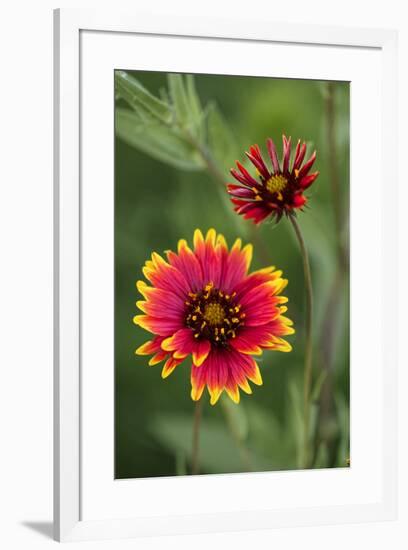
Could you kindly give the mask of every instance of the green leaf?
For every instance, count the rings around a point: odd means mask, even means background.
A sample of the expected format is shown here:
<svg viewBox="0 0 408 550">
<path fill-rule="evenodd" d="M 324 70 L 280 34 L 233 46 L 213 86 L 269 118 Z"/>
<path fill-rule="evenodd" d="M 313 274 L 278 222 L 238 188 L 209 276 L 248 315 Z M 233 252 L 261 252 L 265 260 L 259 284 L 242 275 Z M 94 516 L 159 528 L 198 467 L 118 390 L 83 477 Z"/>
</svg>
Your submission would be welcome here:
<svg viewBox="0 0 408 550">
<path fill-rule="evenodd" d="M 186 88 L 187 98 L 189 105 L 189 110 L 193 118 L 197 120 L 201 119 L 202 115 L 202 109 L 200 99 L 196 89 L 194 76 L 189 73 L 186 77 Z"/>
<path fill-rule="evenodd" d="M 204 143 L 205 139 L 205 125 L 206 113 L 202 109 L 200 99 L 196 89 L 194 76 L 189 73 L 186 77 L 186 88 L 187 100 L 189 104 L 189 111 L 192 131 L 200 143 Z"/>
<path fill-rule="evenodd" d="M 116 93 L 125 100 L 133 109 L 143 108 L 159 120 L 169 124 L 172 119 L 172 111 L 168 105 L 153 95 L 135 78 L 124 71 L 117 70 L 115 73 L 115 81 Z"/>
<path fill-rule="evenodd" d="M 116 132 L 118 136 L 130 145 L 160 161 L 183 170 L 200 170 L 203 168 L 201 160 L 197 152 L 176 133 L 170 129 L 158 123 L 145 123 L 137 113 L 124 109 L 117 108 L 116 111 Z"/>
<path fill-rule="evenodd" d="M 214 104 L 210 106 L 207 117 L 208 139 L 209 148 L 213 156 L 220 166 L 225 169 L 232 166 L 236 153 L 236 146 L 234 137 L 227 123 L 217 107 Z"/>
<path fill-rule="evenodd" d="M 178 74 L 169 73 L 168 76 L 169 92 L 174 105 L 176 120 L 183 126 L 187 126 L 190 120 L 190 107 L 182 75 Z"/>
</svg>

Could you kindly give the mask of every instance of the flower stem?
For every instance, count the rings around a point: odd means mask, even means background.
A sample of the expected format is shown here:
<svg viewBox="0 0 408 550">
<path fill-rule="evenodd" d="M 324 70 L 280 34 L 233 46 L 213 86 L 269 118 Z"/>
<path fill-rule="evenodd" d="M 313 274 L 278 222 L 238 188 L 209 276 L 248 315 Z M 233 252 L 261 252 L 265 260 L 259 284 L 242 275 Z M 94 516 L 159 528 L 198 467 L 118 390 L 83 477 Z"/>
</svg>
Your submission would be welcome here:
<svg viewBox="0 0 408 550">
<path fill-rule="evenodd" d="M 344 206 L 345 192 L 348 186 L 342 185 L 338 166 L 339 150 L 339 145 L 336 138 L 337 132 L 336 97 L 336 84 L 327 81 L 325 91 L 326 134 L 327 150 L 328 175 L 331 191 L 331 202 L 335 224 L 335 231 L 337 247 L 337 267 L 330 288 L 319 333 L 319 341 L 320 369 L 327 374 L 320 392 L 318 421 L 316 428 L 316 446 L 312 462 L 314 463 L 317 455 L 318 445 L 324 444 L 327 451 L 328 460 L 327 467 L 335 466 L 337 458 L 339 441 L 333 429 L 328 430 L 324 427 L 330 425 L 339 425 L 338 415 L 334 398 L 334 390 L 333 371 L 335 360 L 335 350 L 336 334 L 340 328 L 340 315 L 344 302 L 345 289 L 347 284 L 349 259 L 347 234 L 345 230 L 348 224 L 347 210 Z"/>
<path fill-rule="evenodd" d="M 193 431 L 192 452 L 192 461 L 191 474 L 193 475 L 198 474 L 199 470 L 199 436 L 200 428 L 202 413 L 202 403 L 201 399 L 196 402 L 195 406 L 194 415 Z"/>
<path fill-rule="evenodd" d="M 313 295 L 311 273 L 308 254 L 300 227 L 294 215 L 290 215 L 289 217 L 295 232 L 300 248 L 303 264 L 306 295 L 306 340 L 305 349 L 304 372 L 304 391 L 303 395 L 304 401 L 304 422 L 303 457 L 302 466 L 306 468 L 310 467 L 310 452 L 309 448 L 310 436 L 311 395 L 312 377 L 312 355 L 313 351 L 312 338 L 313 302 Z"/>
</svg>

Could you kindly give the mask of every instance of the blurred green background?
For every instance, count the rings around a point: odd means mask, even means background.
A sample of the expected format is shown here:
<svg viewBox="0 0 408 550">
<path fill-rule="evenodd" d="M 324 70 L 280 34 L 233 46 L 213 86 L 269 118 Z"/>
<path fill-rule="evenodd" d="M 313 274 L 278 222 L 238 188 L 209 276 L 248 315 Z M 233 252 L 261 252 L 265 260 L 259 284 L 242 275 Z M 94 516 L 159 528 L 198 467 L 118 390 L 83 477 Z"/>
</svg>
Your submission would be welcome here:
<svg viewBox="0 0 408 550">
<path fill-rule="evenodd" d="M 117 126 L 115 145 L 115 478 L 181 475 L 189 473 L 194 405 L 190 397 L 190 362 L 183 363 L 164 381 L 161 377 L 161 365 L 147 367 L 148 358 L 134 355 L 134 350 L 151 335 L 133 324 L 132 317 L 139 312 L 134 304 L 140 297 L 134 283 L 143 276 L 141 270 L 152 251 L 175 250 L 179 237 L 191 241 L 195 227 L 205 231 L 211 227 L 224 234 L 230 243 L 239 236 L 255 245 L 252 269 L 272 264 L 283 270 L 290 282 L 284 293 L 290 298 L 288 316 L 295 322 L 296 334 L 287 338 L 293 346 L 292 353 L 264 352 L 260 364 L 264 383 L 250 397 L 242 392 L 239 406 L 224 401 L 211 408 L 208 395 L 204 393 L 200 456 L 201 473 L 241 472 L 247 470 L 298 469 L 300 452 L 304 339 L 304 288 L 302 262 L 290 223 L 284 219 L 277 225 L 263 224 L 259 228 L 233 214 L 225 192 L 205 169 L 182 169 L 159 160 L 125 135 Z M 241 160 L 251 144 L 258 143 L 264 152 L 266 137 L 272 137 L 281 153 L 281 133 L 310 142 L 308 151 L 317 150 L 316 168 L 321 174 L 306 194 L 310 197 L 309 208 L 298 217 L 309 250 L 312 268 L 315 308 L 314 337 L 314 377 L 317 381 L 314 397 L 314 467 L 346 467 L 349 456 L 349 360 L 348 267 L 339 265 L 338 242 L 348 255 L 349 147 L 349 83 L 204 75 L 195 75 L 195 85 L 203 106 L 211 104 L 217 107 L 230 131 L 230 143 L 224 152 L 216 149 L 217 135 L 210 146 L 226 182 L 233 182 L 228 170 L 237 158 Z M 129 72 L 154 95 L 166 98 L 167 78 L 165 73 Z M 116 102 L 116 113 L 132 109 L 119 93 Z M 335 210 L 341 203 L 341 226 L 336 233 Z M 334 200 L 332 189 L 333 175 L 338 184 L 338 194 Z"/>
</svg>

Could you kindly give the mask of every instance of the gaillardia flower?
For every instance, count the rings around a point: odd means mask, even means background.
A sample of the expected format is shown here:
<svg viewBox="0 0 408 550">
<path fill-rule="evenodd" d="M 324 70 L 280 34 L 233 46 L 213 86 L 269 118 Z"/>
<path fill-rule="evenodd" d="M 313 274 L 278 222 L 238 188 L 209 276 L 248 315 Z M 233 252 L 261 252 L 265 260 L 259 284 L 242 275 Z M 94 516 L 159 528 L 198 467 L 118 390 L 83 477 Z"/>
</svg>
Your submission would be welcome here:
<svg viewBox="0 0 408 550">
<path fill-rule="evenodd" d="M 239 161 L 235 161 L 239 170 L 231 169 L 231 174 L 241 185 L 227 184 L 228 191 L 232 197 L 232 201 L 235 206 L 234 210 L 246 219 L 252 219 L 255 224 L 259 224 L 269 216 L 274 217 L 278 223 L 283 214 L 287 215 L 297 209 L 301 209 L 306 204 L 307 200 L 303 193 L 315 180 L 320 172 L 309 173 L 316 158 L 316 152 L 314 152 L 308 161 L 303 163 L 306 152 L 306 143 L 301 144 L 299 139 L 291 162 L 291 138 L 287 139 L 283 134 L 283 158 L 281 164 L 278 159 L 276 148 L 271 138 L 267 139 L 267 147 L 272 166 L 272 171 L 267 167 L 258 145 L 253 145 L 246 154 L 256 169 L 256 177 L 252 176 Z"/>
<path fill-rule="evenodd" d="M 287 284 L 281 272 L 270 267 L 248 274 L 252 256 L 252 245 L 243 246 L 238 238 L 230 250 L 223 236 L 210 229 L 204 238 L 200 230 L 194 232 L 194 249 L 190 248 L 185 240 L 179 240 L 177 253 L 166 251 L 167 261 L 155 252 L 143 268 L 143 272 L 151 287 L 144 281 L 137 281 L 137 288 L 145 299 L 136 303 L 145 314 L 134 316 L 134 322 L 155 335 L 153 339 L 140 346 L 135 353 L 142 355 L 152 355 L 149 366 L 165 361 L 161 376 L 165 378 L 190 355 L 192 360 L 191 370 L 192 400 L 199 400 L 206 385 L 209 391 L 211 404 L 215 404 L 224 390 L 234 402 L 239 403 L 239 387 L 248 394 L 252 393 L 248 380 L 258 385 L 262 384 L 260 370 L 253 356 L 261 355 L 263 350 L 291 351 L 291 346 L 281 337 L 293 333 L 292 322 L 285 317 L 287 297 L 279 295 Z"/>
</svg>

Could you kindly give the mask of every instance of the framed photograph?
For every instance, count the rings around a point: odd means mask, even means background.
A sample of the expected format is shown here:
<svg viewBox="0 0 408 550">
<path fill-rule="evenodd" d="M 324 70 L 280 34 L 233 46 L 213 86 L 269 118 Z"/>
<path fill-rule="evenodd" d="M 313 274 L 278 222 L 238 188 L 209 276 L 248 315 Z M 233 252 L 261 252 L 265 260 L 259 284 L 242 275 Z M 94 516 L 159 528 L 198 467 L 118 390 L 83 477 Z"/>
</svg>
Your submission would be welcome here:
<svg viewBox="0 0 408 550">
<path fill-rule="evenodd" d="M 194 533 L 385 520 L 396 518 L 397 486 L 396 443 L 396 337 L 392 319 L 396 319 L 396 214 L 383 206 L 396 198 L 396 35 L 393 31 L 288 25 L 264 19 L 252 25 L 239 20 L 150 17 L 138 12 L 56 10 L 55 19 L 55 539 L 63 541 Z"/>
</svg>

